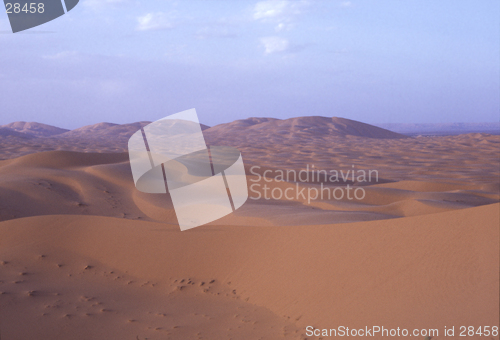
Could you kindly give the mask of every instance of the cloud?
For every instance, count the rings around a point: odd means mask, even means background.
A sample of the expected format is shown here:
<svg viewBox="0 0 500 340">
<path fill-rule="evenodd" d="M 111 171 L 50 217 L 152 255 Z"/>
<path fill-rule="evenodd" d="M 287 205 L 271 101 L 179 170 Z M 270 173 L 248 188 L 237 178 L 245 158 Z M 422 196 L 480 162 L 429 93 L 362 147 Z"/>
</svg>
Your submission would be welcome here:
<svg viewBox="0 0 500 340">
<path fill-rule="evenodd" d="M 283 23 L 278 23 L 280 24 L 276 25 L 275 30 L 278 32 L 284 30 L 286 28 L 291 27 L 287 25 L 286 25 Z"/>
<path fill-rule="evenodd" d="M 278 32 L 284 30 L 288 30 L 292 28 L 294 19 L 296 16 L 302 13 L 304 8 L 309 5 L 309 0 L 296 0 L 292 1 L 286 0 L 264 0 L 256 3 L 253 10 L 253 19 L 262 22 L 271 23 L 275 24 L 275 31 Z"/>
<path fill-rule="evenodd" d="M 351 7 L 352 5 L 351 1 L 344 1 L 340 3 L 340 7 L 344 8 Z"/>
<path fill-rule="evenodd" d="M 149 13 L 143 16 L 137 18 L 138 25 L 137 25 L 136 29 L 140 31 L 157 30 L 168 29 L 173 27 L 173 25 L 165 13 L 161 12 L 155 13 Z"/>
<path fill-rule="evenodd" d="M 288 50 L 290 46 L 288 40 L 280 37 L 275 36 L 271 36 L 269 37 L 265 37 L 261 38 L 261 42 L 265 49 L 265 54 L 269 54 L 278 53 L 284 52 Z"/>
<path fill-rule="evenodd" d="M 63 51 L 61 52 L 49 55 L 45 55 L 41 57 L 44 59 L 51 60 L 73 60 L 78 58 L 79 57 L 79 53 L 75 51 Z"/>
<path fill-rule="evenodd" d="M 254 12 L 253 16 L 255 20 L 270 18 L 275 18 L 281 16 L 286 10 L 289 5 L 288 1 L 282 0 L 269 0 L 263 1 L 257 3 L 254 8 Z"/>
</svg>

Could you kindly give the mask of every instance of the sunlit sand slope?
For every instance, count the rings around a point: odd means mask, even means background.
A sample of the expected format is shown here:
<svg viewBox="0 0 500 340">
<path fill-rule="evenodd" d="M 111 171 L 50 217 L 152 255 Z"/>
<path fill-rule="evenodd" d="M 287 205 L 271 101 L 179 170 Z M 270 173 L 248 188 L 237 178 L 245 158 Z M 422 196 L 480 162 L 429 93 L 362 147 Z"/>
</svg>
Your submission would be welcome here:
<svg viewBox="0 0 500 340">
<path fill-rule="evenodd" d="M 351 327 L 377 325 L 389 327 L 424 328 L 467 325 L 494 325 L 498 322 L 499 286 L 499 204 L 449 212 L 390 220 L 331 225 L 272 227 L 250 227 L 206 226 L 183 232 L 164 224 L 91 216 L 46 216 L 17 219 L 0 223 L 0 300 L 3 337 L 8 338 L 53 339 L 115 339 L 134 338 L 134 334 L 151 339 L 224 338 L 256 339 L 300 338 L 306 325 L 326 328 L 344 325 Z"/>
</svg>

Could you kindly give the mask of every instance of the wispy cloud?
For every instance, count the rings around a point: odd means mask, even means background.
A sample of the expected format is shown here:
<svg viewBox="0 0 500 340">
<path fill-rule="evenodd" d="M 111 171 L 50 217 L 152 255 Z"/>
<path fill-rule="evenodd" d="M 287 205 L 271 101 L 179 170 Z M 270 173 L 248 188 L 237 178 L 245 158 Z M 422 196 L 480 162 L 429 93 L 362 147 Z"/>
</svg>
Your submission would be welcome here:
<svg viewBox="0 0 500 340">
<path fill-rule="evenodd" d="M 345 1 L 341 2 L 339 6 L 343 8 L 347 8 L 352 6 L 352 5 L 351 1 Z"/>
<path fill-rule="evenodd" d="M 65 60 L 74 59 L 78 58 L 79 54 L 78 52 L 74 51 L 64 51 L 49 55 L 43 55 L 42 57 L 43 59 L 52 60 Z"/>
<path fill-rule="evenodd" d="M 298 0 L 294 1 L 284 0 L 264 0 L 256 3 L 253 10 L 253 19 L 262 22 L 269 22 L 275 24 L 275 30 L 280 31 L 292 28 L 294 17 L 302 13 L 304 8 L 310 3 L 306 0 Z"/>
<path fill-rule="evenodd" d="M 257 3 L 254 8 L 254 12 L 253 17 L 257 20 L 271 18 L 275 18 L 283 15 L 289 5 L 288 1 L 282 0 L 268 0 L 266 1 L 262 1 Z"/>
<path fill-rule="evenodd" d="M 172 20 L 165 13 L 161 12 L 157 12 L 155 13 L 149 13 L 143 16 L 137 17 L 137 25 L 136 29 L 140 31 L 159 30 L 173 28 Z"/>
<path fill-rule="evenodd" d="M 261 42 L 265 49 L 265 54 L 270 54 L 284 52 L 288 50 L 290 46 L 288 40 L 280 37 L 275 36 L 271 36 L 269 37 L 265 37 L 261 38 Z"/>
<path fill-rule="evenodd" d="M 275 32 L 289 31 L 293 29 L 295 26 L 298 16 L 303 13 L 309 4 L 309 0 L 264 0 L 256 3 L 253 9 L 253 19 L 259 23 L 268 24 L 273 24 Z M 295 50 L 295 45 L 290 43 L 288 39 L 274 35 L 260 38 L 261 46 L 264 46 L 264 54 L 268 55 L 270 54 L 288 52 Z M 302 49 L 302 47 L 297 49 L 298 50 Z"/>
</svg>

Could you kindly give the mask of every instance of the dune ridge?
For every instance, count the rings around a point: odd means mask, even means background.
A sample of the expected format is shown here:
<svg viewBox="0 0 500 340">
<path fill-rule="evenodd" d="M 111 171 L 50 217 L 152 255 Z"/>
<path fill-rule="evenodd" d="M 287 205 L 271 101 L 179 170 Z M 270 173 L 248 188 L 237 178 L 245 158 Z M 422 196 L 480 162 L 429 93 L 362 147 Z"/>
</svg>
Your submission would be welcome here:
<svg viewBox="0 0 500 340">
<path fill-rule="evenodd" d="M 18 132 L 27 135 L 35 137 L 48 137 L 62 134 L 69 131 L 68 129 L 64 129 L 49 125 L 35 122 L 29 122 L 19 121 L 0 126 L 0 128 L 3 128 Z"/>
<path fill-rule="evenodd" d="M 22 217 L 57 214 L 95 215 L 177 223 L 171 202 L 167 195 L 142 194 L 135 189 L 126 153 L 86 153 L 63 151 L 51 151 L 26 155 L 15 159 L 0 161 L 0 221 Z M 466 208 L 498 202 L 500 198 L 498 190 L 479 183 L 454 184 L 431 181 L 390 181 L 386 183 L 361 183 L 367 196 L 362 200 L 349 200 L 346 195 L 340 201 L 331 196 L 310 200 L 297 195 L 289 199 L 282 197 L 275 199 L 263 191 L 265 186 L 282 191 L 297 188 L 321 190 L 323 183 L 280 182 L 263 176 L 267 168 L 258 170 L 247 169 L 250 198 L 241 209 L 217 222 L 229 225 L 239 225 L 246 224 L 271 225 L 336 223 L 404 217 Z M 343 183 L 325 183 L 330 190 Z"/>
<path fill-rule="evenodd" d="M 394 139 L 407 138 L 407 136 L 368 124 L 344 118 L 334 117 L 310 116 L 285 119 L 253 118 L 242 120 L 238 120 L 230 123 L 217 125 L 207 130 L 205 135 L 210 136 L 218 134 L 223 138 L 231 140 L 253 132 L 263 135 L 268 135 L 276 133 L 293 138 L 297 135 L 305 134 L 311 136 L 319 135 L 338 136 L 355 136 L 369 138 Z"/>
</svg>

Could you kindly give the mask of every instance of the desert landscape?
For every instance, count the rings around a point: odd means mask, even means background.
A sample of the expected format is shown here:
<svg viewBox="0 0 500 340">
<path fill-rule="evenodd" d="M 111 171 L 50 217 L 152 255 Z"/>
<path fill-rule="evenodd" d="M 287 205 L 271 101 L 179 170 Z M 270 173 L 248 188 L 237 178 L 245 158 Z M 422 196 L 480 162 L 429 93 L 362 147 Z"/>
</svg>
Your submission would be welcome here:
<svg viewBox="0 0 500 340">
<path fill-rule="evenodd" d="M 0 339 L 22 339 L 328 339 L 307 334 L 306 326 L 322 329 L 343 326 L 351 328 L 377 327 L 440 330 L 435 339 L 445 338 L 444 328 L 455 327 L 455 335 L 446 338 L 459 338 L 459 327 L 499 326 L 500 135 L 480 132 L 453 135 L 409 136 L 345 118 L 315 116 L 284 119 L 250 118 L 203 128 L 206 144 L 234 146 L 242 152 L 250 194 L 248 201 L 234 213 L 203 226 L 180 232 L 169 195 L 141 193 L 134 187 L 126 144 L 132 134 L 150 122 L 123 124 L 101 123 L 72 130 L 36 123 L 17 122 L 0 126 Z M 271 193 L 302 188 L 308 193 L 348 186 L 364 189 L 363 199 L 306 197 L 265 197 L 264 184 Z M 280 171 L 313 173 L 319 171 L 375 171 L 377 176 L 365 181 L 349 175 L 336 182 L 317 175 L 306 181 L 279 181 Z M 498 333 L 480 338 L 499 339 Z"/>
</svg>

